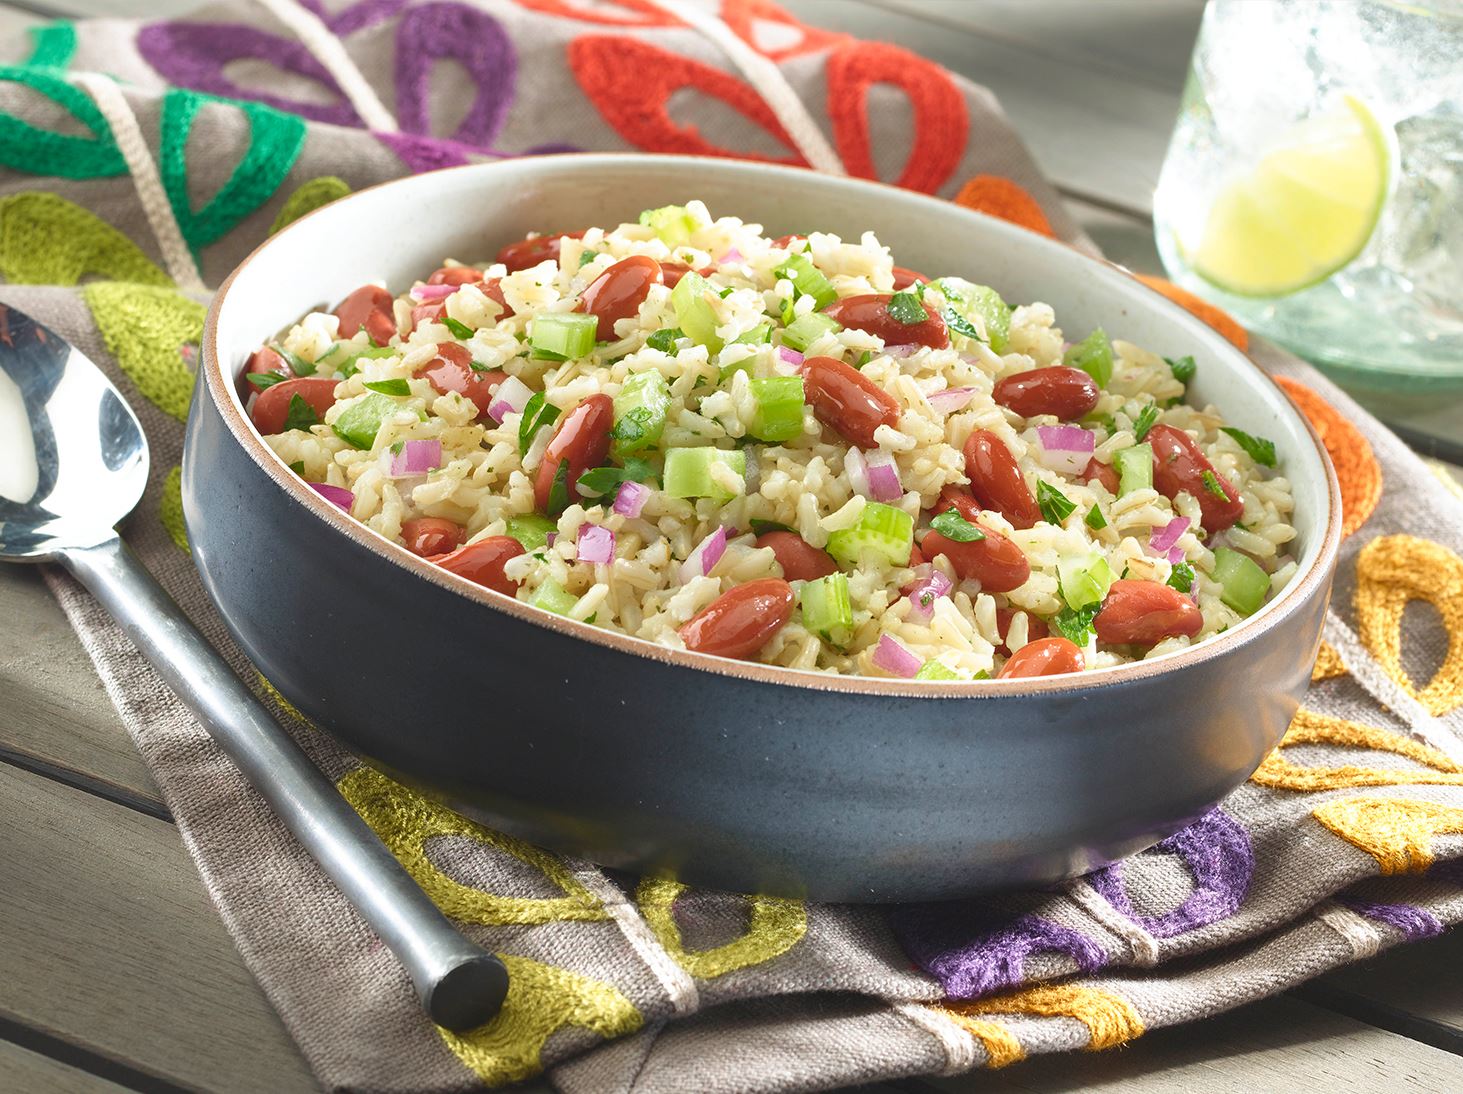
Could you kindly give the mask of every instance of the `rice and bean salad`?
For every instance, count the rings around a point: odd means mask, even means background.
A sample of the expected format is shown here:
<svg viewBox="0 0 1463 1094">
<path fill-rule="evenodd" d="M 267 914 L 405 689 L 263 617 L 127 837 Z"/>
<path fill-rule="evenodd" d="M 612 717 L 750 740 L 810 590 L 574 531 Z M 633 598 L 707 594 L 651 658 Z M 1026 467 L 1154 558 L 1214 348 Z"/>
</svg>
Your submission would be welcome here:
<svg viewBox="0 0 1463 1094">
<path fill-rule="evenodd" d="M 902 269 L 871 232 L 854 242 L 818 232 L 769 240 L 757 226 L 692 203 L 645 211 L 638 223 L 527 237 L 478 266 L 449 261 L 401 295 L 366 284 L 331 311 L 312 312 L 250 358 L 240 386 L 263 440 L 308 484 L 374 531 L 449 570 L 544 610 L 659 644 L 816 672 L 941 680 L 1054 675 L 1162 656 L 1216 635 L 1255 611 L 1294 576 L 1291 484 L 1277 471 L 1274 446 L 1185 401 L 1193 358 L 1166 359 L 1099 330 L 1064 333 L 1048 304 L 1009 305 L 989 286 Z"/>
</svg>

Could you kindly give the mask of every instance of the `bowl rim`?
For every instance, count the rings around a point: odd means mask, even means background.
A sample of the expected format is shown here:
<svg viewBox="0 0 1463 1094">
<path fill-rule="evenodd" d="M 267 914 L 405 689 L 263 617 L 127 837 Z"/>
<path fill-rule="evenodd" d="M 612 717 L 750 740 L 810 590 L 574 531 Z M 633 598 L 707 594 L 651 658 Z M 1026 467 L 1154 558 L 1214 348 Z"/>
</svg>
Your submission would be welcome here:
<svg viewBox="0 0 1463 1094">
<path fill-rule="evenodd" d="M 711 156 L 628 153 L 578 153 L 536 157 L 551 172 L 554 164 L 621 166 L 632 161 L 654 161 L 661 166 L 711 170 L 746 169 L 772 173 L 793 186 L 813 178 L 821 186 L 885 189 L 943 216 L 977 218 L 1017 246 L 1036 248 L 1055 260 L 1090 264 L 1106 275 L 1119 272 L 1157 307 L 1219 353 L 1231 353 L 1256 382 L 1274 388 L 1284 412 L 1293 416 L 1315 448 L 1325 473 L 1327 502 L 1320 547 L 1310 567 L 1297 573 L 1279 595 L 1235 627 L 1193 646 L 1161 657 L 1056 676 L 999 680 L 928 681 L 818 672 L 733 659 L 669 647 L 560 616 L 486 588 L 432 564 L 349 516 L 306 485 L 260 437 L 245 413 L 233 378 L 225 375 L 218 348 L 218 323 L 234 281 L 266 250 L 272 250 L 304 221 L 322 214 L 338 215 L 338 208 L 374 191 L 422 184 L 421 179 L 449 173 L 474 172 L 490 175 L 496 169 L 522 165 L 525 157 L 450 167 L 389 180 L 365 187 L 302 216 L 261 242 L 233 269 L 215 293 L 205 318 L 201 355 L 205 389 L 233 439 L 289 497 L 359 545 L 421 579 L 524 622 L 637 657 L 748 681 L 808 689 L 904 699 L 995 699 L 1083 692 L 1091 688 L 1121 686 L 1198 665 L 1257 641 L 1299 611 L 1330 582 L 1341 540 L 1341 486 L 1318 431 L 1269 374 L 1244 350 L 1118 264 L 1086 254 L 1071 245 L 937 197 L 874 180 L 819 175 L 805 168 Z"/>
</svg>

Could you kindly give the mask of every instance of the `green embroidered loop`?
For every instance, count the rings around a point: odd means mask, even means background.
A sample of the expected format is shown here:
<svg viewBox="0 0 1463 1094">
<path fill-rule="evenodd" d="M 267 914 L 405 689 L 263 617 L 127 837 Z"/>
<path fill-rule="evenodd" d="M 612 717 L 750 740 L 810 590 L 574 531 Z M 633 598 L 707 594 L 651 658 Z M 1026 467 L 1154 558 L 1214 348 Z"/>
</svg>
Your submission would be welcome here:
<svg viewBox="0 0 1463 1094">
<path fill-rule="evenodd" d="M 173 289 L 114 282 L 96 282 L 85 287 L 83 294 L 108 349 L 141 393 L 161 410 L 182 422 L 186 419 L 194 383 L 194 374 L 185 360 L 185 352 L 196 358 L 196 347 L 201 337 L 206 308 Z"/>
<path fill-rule="evenodd" d="M 351 193 L 351 187 L 340 178 L 333 176 L 324 176 L 308 180 L 292 192 L 270 228 L 271 235 L 304 215 Z"/>
<path fill-rule="evenodd" d="M 259 103 L 237 101 L 183 89 L 170 89 L 164 96 L 162 111 L 160 173 L 174 213 L 187 242 L 195 253 L 223 236 L 243 219 L 266 202 L 284 181 L 303 147 L 306 131 L 303 119 Z M 243 111 L 250 124 L 250 147 L 219 191 L 197 213 L 191 208 L 188 196 L 186 146 L 195 117 L 202 106 L 210 102 L 224 103 Z"/>
<path fill-rule="evenodd" d="M 173 282 L 130 239 L 86 209 L 52 192 L 30 191 L 0 199 L 0 273 L 9 283 L 75 286 L 86 275 L 156 286 L 169 286 Z"/>
<path fill-rule="evenodd" d="M 61 71 L 69 66 L 78 45 L 74 24 L 68 21 L 58 21 L 44 26 L 29 28 L 29 32 L 35 43 L 32 55 L 25 63 L 27 67 L 53 68 Z"/>
<path fill-rule="evenodd" d="M 48 175 L 77 179 L 108 177 L 126 173 L 127 165 L 115 143 L 110 127 L 89 96 L 53 72 L 39 68 L 0 66 L 0 79 L 25 85 L 62 107 L 95 136 L 90 138 L 58 133 L 41 129 L 11 114 L 0 112 L 0 164 L 33 175 Z"/>
</svg>

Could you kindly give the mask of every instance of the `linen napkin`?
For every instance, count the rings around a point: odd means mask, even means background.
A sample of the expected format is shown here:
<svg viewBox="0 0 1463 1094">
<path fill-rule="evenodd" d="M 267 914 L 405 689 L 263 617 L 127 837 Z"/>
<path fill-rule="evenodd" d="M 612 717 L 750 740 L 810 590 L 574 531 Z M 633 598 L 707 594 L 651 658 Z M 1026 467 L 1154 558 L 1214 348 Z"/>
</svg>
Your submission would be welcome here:
<svg viewBox="0 0 1463 1094">
<path fill-rule="evenodd" d="M 326 1088 L 460 1092 L 543 1074 L 563 1092 L 804 1089 L 1011 1064 L 1032 1053 L 1104 1048 L 1256 999 L 1400 942 L 1436 934 L 1463 916 L 1463 505 L 1394 437 L 1309 366 L 1266 345 L 1250 345 L 1323 434 L 1343 480 L 1348 535 L 1314 684 L 1285 741 L 1221 807 L 1151 850 L 1057 889 L 945 905 L 868 908 L 689 890 L 672 879 L 617 877 L 467 822 L 365 767 L 292 711 L 231 645 L 191 566 L 178 492 L 180 447 L 208 290 L 269 233 L 311 208 L 369 184 L 434 167 L 551 150 L 694 152 L 829 166 L 950 197 L 1091 250 L 986 90 L 896 47 L 802 25 L 765 0 L 690 6 L 639 0 L 358 0 L 216 4 L 184 20 L 61 22 L 0 46 L 0 298 L 51 325 L 103 366 L 141 416 L 155 456 L 148 493 L 124 532 L 150 568 L 449 914 L 508 963 L 513 985 L 501 1016 L 467 1035 L 437 1029 L 422 1015 L 403 972 L 96 604 L 59 571 L 47 575 L 155 777 L 229 931 Z M 1249 340 L 1230 320 L 1187 300 L 1243 346 Z"/>
</svg>

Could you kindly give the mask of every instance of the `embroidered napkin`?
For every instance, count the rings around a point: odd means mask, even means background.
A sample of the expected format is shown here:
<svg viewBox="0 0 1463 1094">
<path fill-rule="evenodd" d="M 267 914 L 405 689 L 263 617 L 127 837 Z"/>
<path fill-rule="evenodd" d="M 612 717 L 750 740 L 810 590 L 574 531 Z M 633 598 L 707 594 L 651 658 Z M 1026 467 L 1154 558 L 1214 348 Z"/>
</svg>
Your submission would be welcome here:
<svg viewBox="0 0 1463 1094">
<path fill-rule="evenodd" d="M 1106 1047 L 1252 1000 L 1463 918 L 1463 719 L 1463 506 L 1402 444 L 1308 366 L 1265 345 L 1250 346 L 1322 432 L 1343 479 L 1348 537 L 1314 685 L 1282 746 L 1220 808 L 1152 850 L 1057 889 L 947 905 L 882 909 L 692 891 L 671 880 L 616 877 L 464 821 L 363 766 L 291 711 L 231 646 L 192 569 L 178 495 L 180 444 L 208 291 L 267 234 L 307 210 L 371 183 L 439 166 L 568 149 L 694 152 L 828 166 L 950 197 L 1090 249 L 986 91 L 896 47 L 801 25 L 766 0 L 691 6 L 632 0 L 273 1 L 215 5 L 186 20 L 61 22 L 0 46 L 0 297 L 54 327 L 106 368 L 142 418 L 155 458 L 149 491 L 125 535 L 160 579 L 449 914 L 508 963 L 513 987 L 500 1017 L 461 1036 L 426 1021 L 400 969 L 93 601 L 60 572 L 48 576 L 158 782 L 229 930 L 325 1087 L 356 1090 L 456 1092 L 544 1074 L 563 1092 L 816 1089 L 900 1076 L 1006 1066 L 1031 1053 Z M 1204 314 L 1243 346 L 1246 333 L 1210 310 Z"/>
</svg>

